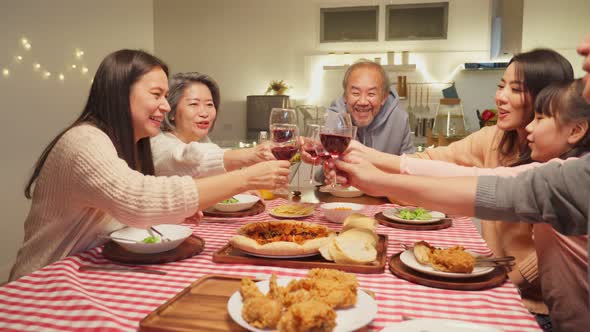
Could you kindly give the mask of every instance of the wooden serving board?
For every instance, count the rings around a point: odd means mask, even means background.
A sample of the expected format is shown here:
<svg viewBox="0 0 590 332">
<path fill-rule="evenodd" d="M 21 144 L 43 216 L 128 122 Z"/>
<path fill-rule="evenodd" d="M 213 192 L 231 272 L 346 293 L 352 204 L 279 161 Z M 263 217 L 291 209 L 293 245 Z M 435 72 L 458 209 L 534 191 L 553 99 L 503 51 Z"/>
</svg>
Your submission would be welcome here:
<svg viewBox="0 0 590 332">
<path fill-rule="evenodd" d="M 266 205 L 261 201 L 259 201 L 249 209 L 241 211 L 229 212 L 219 211 L 212 207 L 208 208 L 203 211 L 204 216 L 214 217 L 227 218 L 236 218 L 256 215 L 261 213 L 265 211 Z"/>
<path fill-rule="evenodd" d="M 392 273 L 398 277 L 420 285 L 437 288 L 457 290 L 466 290 L 470 291 L 487 289 L 499 286 L 503 284 L 506 278 L 506 273 L 504 269 L 500 267 L 496 267 L 491 273 L 476 277 L 470 278 L 447 278 L 426 274 L 412 269 L 404 264 L 400 258 L 400 253 L 392 255 L 389 261 L 389 268 Z"/>
<path fill-rule="evenodd" d="M 240 289 L 241 277 L 217 275 L 207 275 L 194 282 L 172 298 L 160 306 L 140 321 L 140 331 L 153 332 L 176 331 L 247 331 L 233 321 L 227 311 L 227 303 L 231 295 Z"/>
<path fill-rule="evenodd" d="M 277 258 L 266 258 L 253 256 L 235 248 L 229 243 L 213 254 L 212 258 L 213 262 L 222 263 L 257 265 L 285 267 L 290 268 L 303 268 L 307 269 L 314 268 L 327 268 L 336 269 L 348 272 L 367 274 L 374 274 L 383 273 L 387 257 L 387 250 L 388 236 L 384 234 L 378 234 L 379 238 L 377 245 L 377 260 L 371 264 L 364 265 L 360 264 L 338 264 L 324 259 L 319 253 L 314 256 L 298 258 L 287 258 L 283 259 Z"/>
<path fill-rule="evenodd" d="M 447 228 L 452 226 L 452 219 L 448 218 L 444 218 L 439 221 L 433 223 L 423 224 L 408 224 L 394 221 L 384 216 L 382 212 L 377 213 L 373 216 L 380 224 L 389 227 L 401 229 L 406 230 L 423 231 L 434 230 L 439 230 Z"/>
<path fill-rule="evenodd" d="M 218 275 L 206 275 L 196 281 L 153 311 L 140 321 L 139 331 L 146 332 L 159 332 L 220 331 L 232 331 L 241 332 L 246 330 L 234 322 L 227 311 L 227 304 L 232 294 L 239 290 L 242 277 Z M 365 290 L 370 296 L 375 297 L 373 292 Z M 365 327 L 356 332 L 366 331 Z"/>
<path fill-rule="evenodd" d="M 193 235 L 188 238 L 176 248 L 165 252 L 150 254 L 141 254 L 128 251 L 113 241 L 107 242 L 104 247 L 102 253 L 105 258 L 118 262 L 134 264 L 159 264 L 177 261 L 192 257 L 202 252 L 205 246 L 205 240 L 197 236 Z"/>
</svg>

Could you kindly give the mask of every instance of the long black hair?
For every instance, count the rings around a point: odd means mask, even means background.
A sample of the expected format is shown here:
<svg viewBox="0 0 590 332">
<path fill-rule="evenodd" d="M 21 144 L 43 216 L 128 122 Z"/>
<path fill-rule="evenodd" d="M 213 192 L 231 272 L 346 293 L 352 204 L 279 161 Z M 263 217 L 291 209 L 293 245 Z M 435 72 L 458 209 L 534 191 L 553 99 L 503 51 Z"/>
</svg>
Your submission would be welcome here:
<svg viewBox="0 0 590 332">
<path fill-rule="evenodd" d="M 131 87 L 144 75 L 155 68 L 160 68 L 168 75 L 168 66 L 161 60 L 145 51 L 124 49 L 109 54 L 101 63 L 94 77 L 87 102 L 82 112 L 74 122 L 58 134 L 48 145 L 44 150 L 37 161 L 33 172 L 25 188 L 24 193 L 26 198 L 31 198 L 31 189 L 39 175 L 49 154 L 60 138 L 70 129 L 83 123 L 92 124 L 106 133 L 113 143 L 120 158 L 125 160 L 130 168 L 138 170 L 147 175 L 154 175 L 154 168 L 149 137 L 138 140 L 136 147 L 134 139 L 134 130 L 131 118 L 130 105 L 130 95 Z"/>
<path fill-rule="evenodd" d="M 530 94 L 532 105 L 526 98 L 524 99 L 523 110 L 528 113 L 525 117 L 526 124 L 530 123 L 534 117 L 533 106 L 537 96 L 543 88 L 552 83 L 565 81 L 570 83 L 574 78 L 573 69 L 570 62 L 560 54 L 550 49 L 536 49 L 531 51 L 522 53 L 516 55 L 510 60 L 509 65 L 515 63 L 516 79 L 522 83 L 523 91 L 523 95 L 526 93 Z M 511 157 L 518 152 L 518 160 L 515 164 L 521 164 L 530 161 L 530 148 L 527 146 L 519 146 L 518 135 L 517 130 L 511 130 L 504 133 L 499 144 L 499 151 L 502 158 Z"/>
</svg>

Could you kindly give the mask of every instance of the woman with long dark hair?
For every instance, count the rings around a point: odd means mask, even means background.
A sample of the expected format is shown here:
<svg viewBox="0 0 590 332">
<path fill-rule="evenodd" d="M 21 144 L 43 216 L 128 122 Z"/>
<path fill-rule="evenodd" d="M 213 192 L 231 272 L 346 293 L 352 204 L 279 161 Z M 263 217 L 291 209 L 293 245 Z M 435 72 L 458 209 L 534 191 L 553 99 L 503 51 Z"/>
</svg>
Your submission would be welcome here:
<svg viewBox="0 0 590 332">
<path fill-rule="evenodd" d="M 101 63 L 94 78 L 87 103 L 81 115 L 55 138 L 41 154 L 25 190 L 25 196 L 32 199 L 30 211 L 25 223 L 25 238 L 9 278 L 13 280 L 64 257 L 93 247 L 102 243 L 98 236 L 126 225 L 145 228 L 162 223 L 181 223 L 201 210 L 233 195 L 249 189 L 276 188 L 287 184 L 289 161 L 270 161 L 225 174 L 196 180 L 190 177 L 155 177 L 149 138 L 158 134 L 165 114 L 171 110 L 166 98 L 168 90 L 167 66 L 159 59 L 143 51 L 121 50 L 108 55 Z"/>
</svg>

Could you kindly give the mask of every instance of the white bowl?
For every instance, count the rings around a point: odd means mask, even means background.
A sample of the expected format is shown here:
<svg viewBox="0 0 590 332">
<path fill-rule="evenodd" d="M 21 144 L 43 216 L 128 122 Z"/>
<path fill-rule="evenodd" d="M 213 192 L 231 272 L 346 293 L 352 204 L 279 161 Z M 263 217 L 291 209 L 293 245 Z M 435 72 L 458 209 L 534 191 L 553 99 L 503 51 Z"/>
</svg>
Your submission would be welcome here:
<svg viewBox="0 0 590 332">
<path fill-rule="evenodd" d="M 247 194 L 240 194 L 232 196 L 239 201 L 235 203 L 223 203 L 221 202 L 214 205 L 214 208 L 219 211 L 226 212 L 234 212 L 239 211 L 246 210 L 250 208 L 260 200 L 258 196 Z"/>
<path fill-rule="evenodd" d="M 320 204 L 320 208 L 323 212 L 325 217 L 330 221 L 337 223 L 342 223 L 347 217 L 353 213 L 361 211 L 364 207 L 364 205 L 353 203 L 335 202 Z M 343 209 L 337 209 L 339 208 L 345 208 Z"/>
<path fill-rule="evenodd" d="M 148 229 L 143 229 L 128 227 L 111 233 L 110 236 L 118 238 L 112 240 L 127 250 L 134 253 L 147 254 L 158 253 L 168 251 L 173 249 L 180 245 L 185 239 L 192 235 L 192 230 L 188 227 L 180 225 L 162 224 L 153 227 L 157 230 L 166 238 L 172 241 L 160 241 L 156 243 L 147 243 L 141 242 L 146 238 L 151 236 L 160 237 L 156 233 Z M 126 239 L 139 242 L 129 242 L 120 239 Z"/>
</svg>

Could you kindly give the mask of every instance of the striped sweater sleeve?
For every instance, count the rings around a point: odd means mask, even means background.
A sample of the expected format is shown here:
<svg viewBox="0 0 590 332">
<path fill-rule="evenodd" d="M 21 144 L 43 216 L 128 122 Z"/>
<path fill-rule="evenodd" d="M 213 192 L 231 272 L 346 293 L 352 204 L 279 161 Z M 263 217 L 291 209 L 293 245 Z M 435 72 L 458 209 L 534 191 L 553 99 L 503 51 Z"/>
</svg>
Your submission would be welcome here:
<svg viewBox="0 0 590 332">
<path fill-rule="evenodd" d="M 70 181 L 79 193 L 79 198 L 86 206 L 97 208 L 106 212 L 125 224 L 136 227 L 144 227 L 164 223 L 178 223 L 197 212 L 199 202 L 197 189 L 193 179 L 189 177 L 165 177 L 147 176 L 137 171 L 130 169 L 125 161 L 118 157 L 116 150 L 108 136 L 97 128 L 86 126 L 71 129 L 60 140 L 59 145 L 65 145 L 64 151 L 70 151 L 65 158 L 71 158 L 70 163 L 72 165 Z"/>
</svg>

